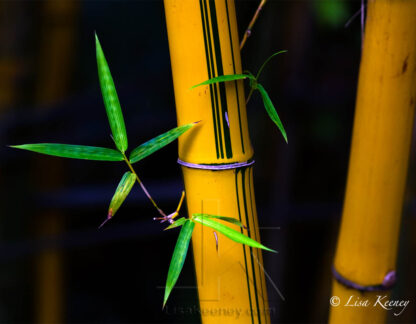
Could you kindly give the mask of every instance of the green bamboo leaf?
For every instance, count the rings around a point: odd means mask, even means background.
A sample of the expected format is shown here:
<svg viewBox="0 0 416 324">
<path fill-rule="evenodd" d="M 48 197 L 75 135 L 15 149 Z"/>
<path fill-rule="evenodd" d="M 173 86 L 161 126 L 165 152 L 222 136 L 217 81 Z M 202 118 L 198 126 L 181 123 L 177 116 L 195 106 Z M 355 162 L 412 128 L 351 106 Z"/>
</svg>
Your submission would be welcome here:
<svg viewBox="0 0 416 324">
<path fill-rule="evenodd" d="M 121 161 L 124 159 L 122 154 L 115 150 L 106 148 L 98 147 L 75 145 L 64 144 L 50 143 L 40 143 L 36 144 L 28 144 L 9 146 L 14 148 L 27 150 L 43 154 L 51 155 L 61 157 L 79 159 L 93 160 L 104 161 Z"/>
<path fill-rule="evenodd" d="M 100 85 L 104 103 L 115 143 L 117 148 L 123 153 L 125 152 L 128 146 L 127 134 L 118 96 L 115 87 L 112 76 L 99 41 L 97 36 L 95 33 L 96 45 L 96 55 Z"/>
<path fill-rule="evenodd" d="M 205 81 L 199 84 L 192 86 L 191 89 L 195 88 L 202 85 L 207 85 L 220 82 L 224 82 L 237 80 L 249 78 L 249 79 L 254 78 L 254 76 L 247 74 L 235 74 L 231 75 L 224 75 L 215 77 Z"/>
<path fill-rule="evenodd" d="M 285 53 L 288 51 L 286 50 L 283 50 L 279 51 L 273 54 L 267 58 L 260 68 L 255 78 L 257 81 L 262 72 L 265 67 L 270 60 L 274 57 L 280 54 Z"/>
<path fill-rule="evenodd" d="M 130 192 L 136 180 L 136 175 L 129 171 L 127 171 L 123 176 L 117 187 L 110 204 L 108 212 L 108 218 L 109 218 L 113 217 Z"/>
<path fill-rule="evenodd" d="M 287 144 L 288 142 L 287 135 L 282 123 L 269 96 L 265 89 L 264 88 L 261 84 L 257 84 L 257 88 L 259 91 L 262 97 L 265 108 L 268 114 L 271 119 L 277 126 L 281 132 Z"/>
<path fill-rule="evenodd" d="M 107 217 L 104 221 L 99 227 L 100 228 L 112 218 L 118 210 L 130 192 L 136 180 L 136 175 L 129 171 L 123 175 L 123 176 L 117 187 L 109 206 Z"/>
<path fill-rule="evenodd" d="M 234 218 L 229 217 L 221 216 L 206 214 L 195 213 L 194 216 L 200 216 L 210 218 L 219 219 L 233 224 L 243 228 L 246 228 L 241 222 Z"/>
<path fill-rule="evenodd" d="M 197 122 L 184 125 L 172 129 L 150 140 L 139 146 L 132 151 L 130 155 L 130 162 L 135 163 L 150 155 L 156 151 L 162 148 L 176 139 L 185 132 L 194 126 Z"/>
<path fill-rule="evenodd" d="M 204 225 L 212 228 L 217 231 L 221 233 L 232 240 L 238 243 L 245 244 L 252 247 L 264 249 L 273 252 L 278 253 L 274 250 L 270 249 L 266 247 L 260 243 L 237 231 L 232 229 L 225 225 L 210 219 L 209 217 L 206 217 L 200 214 L 193 214 L 192 220 L 193 220 Z"/>
<path fill-rule="evenodd" d="M 175 228 L 181 226 L 185 223 L 186 220 L 187 219 L 183 217 L 176 220 L 176 221 L 164 229 L 165 230 L 167 230 Z"/>
<path fill-rule="evenodd" d="M 195 223 L 188 219 L 187 219 L 181 229 L 173 254 L 169 268 L 164 297 L 163 306 L 164 307 L 169 296 L 173 288 L 176 283 L 182 269 L 187 253 L 190 241 L 195 224 Z"/>
</svg>

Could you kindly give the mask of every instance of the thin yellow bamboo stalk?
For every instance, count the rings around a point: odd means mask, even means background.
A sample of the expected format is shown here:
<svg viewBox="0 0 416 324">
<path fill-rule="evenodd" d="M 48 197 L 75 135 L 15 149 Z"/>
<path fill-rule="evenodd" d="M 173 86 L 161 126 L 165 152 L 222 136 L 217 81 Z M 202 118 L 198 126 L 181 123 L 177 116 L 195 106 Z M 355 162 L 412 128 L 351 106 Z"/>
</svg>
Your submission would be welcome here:
<svg viewBox="0 0 416 324">
<path fill-rule="evenodd" d="M 253 154 L 248 131 L 243 83 L 241 81 L 202 87 L 191 90 L 191 86 L 218 75 L 241 73 L 241 63 L 234 2 L 224 0 L 204 1 L 164 0 L 165 8 L 177 112 L 178 125 L 202 120 L 197 128 L 179 138 L 179 157 L 183 172 L 189 213 L 206 213 L 231 217 L 241 220 L 249 229 L 243 232 L 254 239 L 260 240 L 254 199 L 252 159 Z M 203 323 L 268 323 L 270 319 L 266 288 L 262 264 L 262 256 L 261 251 L 237 244 L 218 233 L 219 248 L 217 252 L 213 230 L 196 224 L 192 241 L 200 305 Z"/>
<path fill-rule="evenodd" d="M 74 40 L 75 17 L 77 10 L 77 3 L 72 0 L 56 1 L 51 0 L 43 2 L 43 36 L 41 42 L 41 51 L 40 55 L 41 61 L 39 68 L 39 77 L 37 82 L 36 101 L 46 107 L 59 101 L 67 93 L 70 77 Z M 64 259 L 62 252 L 56 249 L 48 249 L 37 256 L 36 265 L 35 318 L 37 323 L 63 323 L 65 318 Z M 57 236 L 63 233 L 65 225 L 63 215 L 56 210 L 49 210 L 39 216 L 37 233 L 40 237 Z M 55 170 L 52 180 L 46 183 L 42 179 L 41 186 L 50 190 L 56 189 L 63 180 L 62 162 L 55 159 L 46 161 L 49 170 Z M 42 169 L 46 168 L 43 161 Z"/>
<path fill-rule="evenodd" d="M 382 290 L 388 288 L 394 280 L 397 249 L 400 223 L 407 170 L 416 95 L 416 0 L 376 0 L 368 2 L 368 12 L 360 71 L 349 169 L 342 220 L 334 265 L 335 275 L 339 280 L 334 280 L 332 295 L 340 298 L 331 301 L 341 305 L 330 307 L 330 323 L 383 323 L 387 312 L 377 303 L 378 296 L 386 296 L 383 301 L 389 298 L 388 292 Z M 354 307 L 344 306 L 352 295 L 350 303 L 367 300 L 370 306 Z M 361 293 L 350 287 L 358 284 L 360 289 L 371 287 L 377 291 Z M 346 279 L 350 281 L 346 283 L 349 288 L 339 282 Z"/>
</svg>

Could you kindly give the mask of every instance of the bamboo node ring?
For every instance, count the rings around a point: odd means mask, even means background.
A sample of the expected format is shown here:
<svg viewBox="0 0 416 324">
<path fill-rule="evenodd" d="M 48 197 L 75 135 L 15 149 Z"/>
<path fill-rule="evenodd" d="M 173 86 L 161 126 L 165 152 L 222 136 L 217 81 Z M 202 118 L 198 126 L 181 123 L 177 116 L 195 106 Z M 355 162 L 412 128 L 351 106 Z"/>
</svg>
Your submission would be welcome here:
<svg viewBox="0 0 416 324">
<path fill-rule="evenodd" d="M 396 271 L 394 270 L 389 271 L 385 276 L 381 284 L 371 285 L 361 285 L 353 281 L 348 279 L 343 276 L 336 270 L 334 266 L 332 266 L 332 273 L 334 278 L 341 284 L 349 288 L 357 290 L 361 292 L 366 292 L 381 291 L 390 290 L 394 286 L 396 279 Z"/>
<path fill-rule="evenodd" d="M 255 161 L 253 160 L 242 162 L 219 164 L 201 164 L 186 162 L 178 158 L 178 164 L 190 168 L 209 170 L 214 170 L 212 171 L 220 170 L 235 169 L 249 166 L 255 163 Z"/>
</svg>

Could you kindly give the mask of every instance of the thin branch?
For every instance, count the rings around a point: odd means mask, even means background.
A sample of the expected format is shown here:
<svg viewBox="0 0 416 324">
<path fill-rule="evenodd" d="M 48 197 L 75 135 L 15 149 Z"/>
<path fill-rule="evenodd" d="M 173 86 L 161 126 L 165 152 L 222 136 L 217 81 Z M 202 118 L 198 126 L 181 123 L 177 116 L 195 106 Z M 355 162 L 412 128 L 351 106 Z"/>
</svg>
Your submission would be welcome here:
<svg viewBox="0 0 416 324">
<path fill-rule="evenodd" d="M 267 1 L 268 0 L 261 0 L 261 1 L 250 23 L 245 32 L 242 40 L 240 44 L 240 49 L 241 51 L 245 44 L 245 43 L 250 36 L 252 31 L 252 29 L 260 13 Z"/>
<path fill-rule="evenodd" d="M 140 179 L 134 169 L 132 165 L 126 156 L 123 154 L 124 155 L 124 159 L 131 171 L 135 176 L 137 181 L 148 198 L 152 203 L 153 205 L 163 217 L 167 217 L 166 215 L 160 207 L 159 209 L 159 207 L 153 199 Z"/>
<path fill-rule="evenodd" d="M 161 223 L 168 221 L 171 225 L 172 224 L 174 223 L 173 219 L 179 215 L 179 212 L 181 208 L 182 204 L 184 200 L 185 195 L 185 191 L 183 189 L 182 194 L 179 203 L 177 207 L 176 211 L 166 216 L 162 217 L 156 217 L 152 219 L 157 220 L 161 220 Z"/>
<path fill-rule="evenodd" d="M 365 14 L 365 5 L 364 0 L 361 0 L 361 38 L 362 46 L 363 48 L 364 34 L 364 30 Z"/>
<path fill-rule="evenodd" d="M 254 91 L 254 87 L 253 89 L 251 86 L 250 91 L 247 97 L 246 101 L 246 105 L 247 105 Z"/>
<path fill-rule="evenodd" d="M 350 27 L 349 26 L 353 21 L 356 17 L 360 15 L 362 11 L 362 7 L 360 7 L 360 9 L 351 16 L 345 24 L 344 27 L 346 28 Z"/>
<path fill-rule="evenodd" d="M 360 15 L 361 31 L 361 38 L 362 44 L 364 39 L 365 17 L 365 8 L 366 6 L 364 0 L 361 0 L 361 5 L 359 10 L 346 22 L 344 27 L 346 28 L 349 27 L 349 26 L 354 19 Z"/>
</svg>

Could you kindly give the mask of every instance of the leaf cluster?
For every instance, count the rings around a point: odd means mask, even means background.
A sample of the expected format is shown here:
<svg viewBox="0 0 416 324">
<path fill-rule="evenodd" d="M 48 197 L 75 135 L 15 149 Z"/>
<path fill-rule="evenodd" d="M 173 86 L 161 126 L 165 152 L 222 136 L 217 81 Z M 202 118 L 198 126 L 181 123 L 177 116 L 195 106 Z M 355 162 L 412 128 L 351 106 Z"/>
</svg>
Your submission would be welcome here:
<svg viewBox="0 0 416 324">
<path fill-rule="evenodd" d="M 54 143 L 43 143 L 16 145 L 11 147 L 59 157 L 100 161 L 124 161 L 131 171 L 125 172 L 115 191 L 109 206 L 107 217 L 100 227 L 113 217 L 127 197 L 137 181 L 147 196 L 162 216 L 162 222 L 168 221 L 172 224 L 165 229 L 171 229 L 177 227 L 182 227 L 174 250 L 168 273 L 163 305 L 165 304 L 179 276 L 185 260 L 193 230 L 197 222 L 220 233 L 238 243 L 275 252 L 256 241 L 224 224 L 215 220 L 218 220 L 245 228 L 238 220 L 230 217 L 202 214 L 193 214 L 191 218 L 180 218 L 175 221 L 173 219 L 178 215 L 184 197 L 183 193 L 177 210 L 168 216 L 161 210 L 145 188 L 132 165 L 154 153 L 175 140 L 198 123 L 196 122 L 183 125 L 174 128 L 140 145 L 131 151 L 129 157 L 125 156 L 128 148 L 128 139 L 120 102 L 109 67 L 97 35 L 95 35 L 96 49 L 96 56 L 100 86 L 105 107 L 114 142 L 115 148 L 110 148 Z M 286 134 L 278 116 L 265 90 L 257 81 L 259 75 L 263 67 L 259 71 L 257 78 L 250 73 L 242 75 L 222 76 L 207 81 L 199 85 L 249 78 L 252 89 L 258 89 L 265 103 L 266 109 L 272 119 L 278 126 L 286 140 Z"/>
<path fill-rule="evenodd" d="M 180 218 L 165 229 L 170 229 L 178 227 L 182 227 L 177 240 L 169 268 L 165 289 L 165 293 L 164 297 L 163 306 L 164 307 L 171 292 L 178 279 L 184 263 L 195 223 L 198 223 L 211 228 L 216 231 L 222 234 L 228 238 L 238 243 L 253 247 L 258 248 L 277 253 L 275 250 L 270 249 L 240 232 L 239 232 L 224 224 L 214 220 L 215 218 L 238 226 L 244 229 L 244 225 L 236 219 L 229 217 L 198 213 L 194 213 L 191 218 Z"/>
<path fill-rule="evenodd" d="M 142 184 L 132 165 L 159 150 L 173 141 L 190 129 L 197 123 L 186 124 L 172 129 L 140 145 L 133 149 L 128 159 L 125 153 L 128 147 L 128 139 L 121 107 L 112 76 L 97 35 L 95 35 L 96 49 L 96 56 L 99 80 L 104 104 L 116 149 L 80 145 L 76 145 L 52 143 L 43 143 L 16 145 L 11 147 L 59 157 L 101 161 L 125 161 L 131 171 L 124 174 L 119 184 L 111 201 L 106 221 L 110 219 L 114 215 L 128 195 L 132 187 L 136 180 L 141 186 Z M 149 197 L 156 206 L 152 198 Z"/>
<path fill-rule="evenodd" d="M 287 135 L 283 125 L 271 100 L 267 92 L 264 88 L 258 81 L 261 74 L 268 62 L 274 57 L 279 54 L 287 52 L 286 50 L 282 50 L 273 54 L 264 62 L 255 76 L 250 72 L 245 70 L 245 73 L 241 74 L 224 75 L 215 77 L 193 86 L 191 89 L 204 85 L 208 85 L 221 82 L 227 82 L 245 79 L 249 79 L 250 92 L 248 96 L 247 103 L 251 97 L 252 93 L 256 90 L 258 90 L 262 98 L 265 109 L 268 114 L 270 118 L 276 125 L 285 139 L 286 143 L 288 143 Z"/>
</svg>

